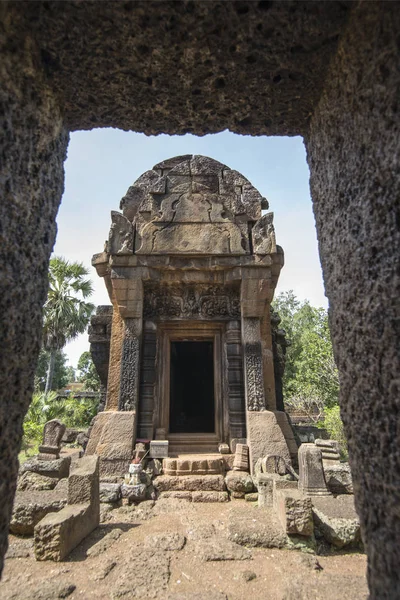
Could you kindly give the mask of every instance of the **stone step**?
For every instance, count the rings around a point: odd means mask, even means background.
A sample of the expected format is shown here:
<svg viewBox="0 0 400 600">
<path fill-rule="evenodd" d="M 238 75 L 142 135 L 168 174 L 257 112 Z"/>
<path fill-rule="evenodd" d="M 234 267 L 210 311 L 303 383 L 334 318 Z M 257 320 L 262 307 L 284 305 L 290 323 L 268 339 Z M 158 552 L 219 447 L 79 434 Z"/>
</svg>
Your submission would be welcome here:
<svg viewBox="0 0 400 600">
<path fill-rule="evenodd" d="M 226 488 L 224 478 L 222 475 L 202 475 L 180 476 L 160 475 L 153 480 L 153 484 L 159 493 L 166 492 L 225 492 Z"/>
<path fill-rule="evenodd" d="M 229 494 L 225 491 L 214 491 L 201 490 L 197 491 L 166 491 L 161 493 L 160 496 L 162 498 L 171 498 L 184 499 L 188 501 L 200 503 L 225 502 L 229 501 Z"/>
<path fill-rule="evenodd" d="M 175 457 L 167 458 L 163 459 L 163 471 L 165 475 L 176 476 L 201 475 L 214 475 L 223 474 L 226 470 L 226 463 L 224 457 L 229 455 L 212 454 L 210 455 L 204 454 L 185 454 Z"/>
</svg>

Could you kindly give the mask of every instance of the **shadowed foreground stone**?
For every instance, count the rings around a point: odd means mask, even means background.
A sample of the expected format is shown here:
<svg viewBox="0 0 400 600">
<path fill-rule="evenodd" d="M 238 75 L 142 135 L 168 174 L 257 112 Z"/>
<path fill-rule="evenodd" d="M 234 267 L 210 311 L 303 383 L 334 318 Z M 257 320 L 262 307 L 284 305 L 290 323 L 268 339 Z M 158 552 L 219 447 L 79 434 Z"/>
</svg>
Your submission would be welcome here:
<svg viewBox="0 0 400 600">
<path fill-rule="evenodd" d="M 98 457 L 90 456 L 79 459 L 69 478 L 68 485 L 68 505 L 58 513 L 48 515 L 37 524 L 34 531 L 35 539 L 35 555 L 37 560 L 51 560 L 60 561 L 90 533 L 99 525 L 99 470 Z"/>
</svg>

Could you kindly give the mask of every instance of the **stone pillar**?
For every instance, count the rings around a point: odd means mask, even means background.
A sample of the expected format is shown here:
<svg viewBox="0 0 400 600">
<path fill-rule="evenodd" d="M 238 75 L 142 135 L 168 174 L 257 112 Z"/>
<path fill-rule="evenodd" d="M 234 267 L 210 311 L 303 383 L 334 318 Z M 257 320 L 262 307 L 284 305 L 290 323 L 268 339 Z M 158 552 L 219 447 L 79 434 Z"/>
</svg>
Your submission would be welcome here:
<svg viewBox="0 0 400 600">
<path fill-rule="evenodd" d="M 120 385 L 118 407 L 119 411 L 137 411 L 138 405 L 139 388 L 140 366 L 140 353 L 142 330 L 142 318 L 129 318 L 124 320 L 124 332 L 121 357 L 120 374 Z"/>
<path fill-rule="evenodd" d="M 399 340 L 399 258 L 400 254 L 399 213 L 400 182 L 398 165 L 400 130 L 399 93 L 400 84 L 399 51 L 400 12 L 398 2 L 361 2 L 353 5 L 351 17 L 325 80 L 325 87 L 310 122 L 310 127 L 305 139 L 310 170 L 310 180 L 325 287 L 330 306 L 330 322 L 335 358 L 340 374 L 340 405 L 348 442 L 357 508 L 368 559 L 368 576 L 371 599 L 397 598 L 400 594 L 400 517 L 400 469 L 399 382 L 400 363 Z"/>
<path fill-rule="evenodd" d="M 245 412 L 245 398 L 243 376 L 243 365 L 240 321 L 228 321 L 225 339 L 226 343 L 228 394 L 229 430 L 230 440 L 236 438 L 241 439 L 246 437 Z"/>
<path fill-rule="evenodd" d="M 0 20 L 3 25 L 0 98 L 2 129 L 0 172 L 0 220 L 1 224 L 0 265 L 0 334 L 1 344 L 0 367 L 0 557 L 0 574 L 3 566 L 3 557 L 7 548 L 7 536 L 15 492 L 18 468 L 18 454 L 23 433 L 22 423 L 32 397 L 34 375 L 42 337 L 42 308 L 45 301 L 48 287 L 47 272 L 56 232 L 55 220 L 64 187 L 64 163 L 68 141 L 68 134 L 63 125 L 62 111 L 41 70 L 40 53 L 32 36 L 26 35 L 27 29 L 23 14 L 15 4 L 0 3 Z"/>
<path fill-rule="evenodd" d="M 255 317 L 243 318 L 242 319 L 242 335 L 244 358 L 244 373 L 245 389 L 246 411 L 262 411 L 266 410 L 266 406 L 264 390 L 263 360 L 262 353 L 260 319 Z"/>
<path fill-rule="evenodd" d="M 263 458 L 269 454 L 280 455 L 290 462 L 290 453 L 276 415 L 272 411 L 268 410 L 265 391 L 264 364 L 262 337 L 262 319 L 266 319 L 267 307 L 271 293 L 270 281 L 271 273 L 269 269 L 259 268 L 257 269 L 243 269 L 242 273 L 241 296 L 242 324 L 242 340 L 244 360 L 244 370 L 246 413 L 246 428 L 250 457 L 250 469 L 253 474 L 255 464 L 259 458 Z M 274 382 L 272 373 L 272 387 Z"/>
</svg>

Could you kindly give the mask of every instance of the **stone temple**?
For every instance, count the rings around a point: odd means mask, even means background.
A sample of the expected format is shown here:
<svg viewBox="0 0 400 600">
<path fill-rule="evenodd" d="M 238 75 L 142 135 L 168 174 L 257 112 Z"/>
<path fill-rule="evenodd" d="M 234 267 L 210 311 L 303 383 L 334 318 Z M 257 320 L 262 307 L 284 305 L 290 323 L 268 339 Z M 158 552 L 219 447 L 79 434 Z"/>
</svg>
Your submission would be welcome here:
<svg viewBox="0 0 400 600">
<path fill-rule="evenodd" d="M 251 472 L 258 458 L 278 454 L 289 461 L 297 458 L 297 448 L 292 431 L 276 391 L 280 389 L 278 361 L 281 354 L 275 341 L 276 318 L 271 320 L 271 303 L 284 258 L 282 248 L 276 244 L 272 213 L 263 214 L 269 204 L 243 175 L 208 157 L 187 155 L 165 160 L 145 173 L 129 188 L 120 205 L 121 212 L 111 212 L 112 224 L 104 252 L 93 256 L 93 265 L 105 281 L 112 305 L 99 307 L 90 329 L 91 352 L 103 385 L 103 411 L 96 416 L 86 453 L 99 455 L 101 476 L 123 476 L 132 460 L 136 441 L 168 440 L 168 456 L 232 454 L 238 444 L 248 444 Z"/>
</svg>

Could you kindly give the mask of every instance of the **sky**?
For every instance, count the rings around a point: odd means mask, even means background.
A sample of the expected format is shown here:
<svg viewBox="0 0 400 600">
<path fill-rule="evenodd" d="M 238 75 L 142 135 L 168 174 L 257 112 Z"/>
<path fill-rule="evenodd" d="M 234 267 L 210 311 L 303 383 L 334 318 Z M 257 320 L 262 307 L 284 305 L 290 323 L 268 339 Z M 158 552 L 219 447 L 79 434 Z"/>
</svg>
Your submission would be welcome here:
<svg viewBox="0 0 400 600">
<path fill-rule="evenodd" d="M 119 210 L 119 203 L 129 187 L 141 174 L 167 158 L 184 154 L 197 154 L 209 156 L 242 173 L 269 201 L 269 211 L 273 211 L 277 243 L 284 248 L 285 265 L 282 269 L 276 292 L 292 290 L 300 300 L 309 300 L 312 305 L 327 307 L 318 252 L 316 233 L 309 188 L 309 173 L 302 137 L 259 137 L 243 136 L 227 132 L 199 137 L 191 135 L 177 136 L 160 135 L 153 136 L 111 129 L 98 129 L 87 132 L 82 131 L 72 133 L 65 168 L 65 189 L 57 219 L 58 233 L 53 255 L 65 257 L 69 260 L 82 262 L 89 268 L 94 290 L 91 300 L 94 304 L 110 304 L 104 283 L 91 266 L 92 255 L 103 251 L 111 223 L 110 210 Z M 64 350 L 71 365 L 76 367 L 79 357 L 89 346 L 87 333 L 66 345 Z"/>
</svg>

